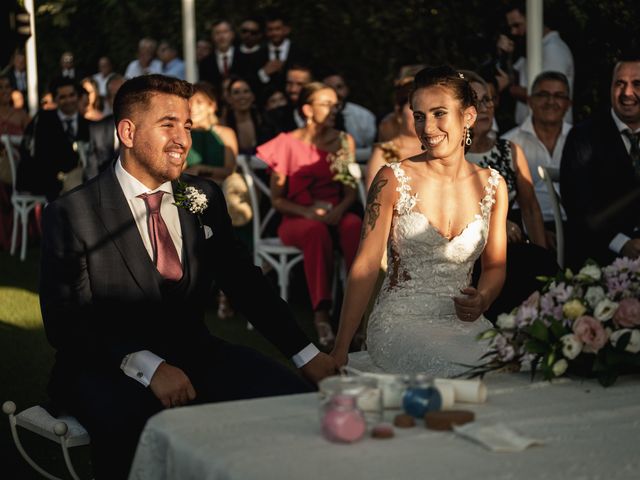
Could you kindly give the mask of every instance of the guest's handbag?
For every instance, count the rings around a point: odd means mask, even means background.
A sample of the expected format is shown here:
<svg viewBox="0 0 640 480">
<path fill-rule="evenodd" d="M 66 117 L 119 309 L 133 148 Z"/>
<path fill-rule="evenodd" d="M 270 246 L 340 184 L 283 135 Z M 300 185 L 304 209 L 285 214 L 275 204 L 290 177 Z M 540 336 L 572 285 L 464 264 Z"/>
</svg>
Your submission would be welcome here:
<svg viewBox="0 0 640 480">
<path fill-rule="evenodd" d="M 246 225 L 252 218 L 252 212 L 248 188 L 240 173 L 234 172 L 224 180 L 222 187 L 223 193 L 226 200 L 228 210 L 233 226 L 238 227 Z"/>
</svg>

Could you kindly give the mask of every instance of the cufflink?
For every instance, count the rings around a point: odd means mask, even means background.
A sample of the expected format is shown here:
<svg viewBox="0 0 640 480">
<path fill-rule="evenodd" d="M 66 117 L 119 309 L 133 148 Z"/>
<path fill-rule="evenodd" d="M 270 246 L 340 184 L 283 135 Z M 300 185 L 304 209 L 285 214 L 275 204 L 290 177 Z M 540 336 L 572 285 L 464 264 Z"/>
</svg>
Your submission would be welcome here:
<svg viewBox="0 0 640 480">
<path fill-rule="evenodd" d="M 141 372 L 137 372 L 136 376 L 138 377 L 136 378 L 141 378 L 143 377 L 143 373 Z"/>
</svg>

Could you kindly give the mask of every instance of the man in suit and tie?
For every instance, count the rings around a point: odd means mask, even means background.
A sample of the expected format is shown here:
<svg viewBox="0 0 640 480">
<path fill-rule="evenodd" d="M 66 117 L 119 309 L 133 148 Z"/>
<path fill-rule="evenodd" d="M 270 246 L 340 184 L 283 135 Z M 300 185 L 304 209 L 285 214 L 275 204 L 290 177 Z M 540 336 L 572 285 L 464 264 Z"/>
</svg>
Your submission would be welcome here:
<svg viewBox="0 0 640 480">
<path fill-rule="evenodd" d="M 218 20 L 212 25 L 211 36 L 215 48 L 212 54 L 204 58 L 199 65 L 199 73 L 201 81 L 206 81 L 214 85 L 218 92 L 222 91 L 222 82 L 232 74 L 242 76 L 246 73 L 247 67 L 243 62 L 243 57 L 237 54 L 236 50 L 233 44 L 235 35 L 232 25 L 228 20 Z"/>
<path fill-rule="evenodd" d="M 17 175 L 18 189 L 44 195 L 51 201 L 58 197 L 61 192 L 66 175 L 80 165 L 76 142 L 89 142 L 89 123 L 79 114 L 79 99 L 80 87 L 72 78 L 60 77 L 50 87 L 58 107 L 54 110 L 40 110 L 27 127 L 21 150 L 21 159 Z"/>
<path fill-rule="evenodd" d="M 84 179 L 88 180 L 96 176 L 105 169 L 110 166 L 116 158 L 119 150 L 119 141 L 116 132 L 113 113 L 111 113 L 100 120 L 95 122 L 90 122 L 89 127 L 90 144 L 87 159 L 87 164 L 84 169 Z M 106 83 L 106 91 L 107 89 L 106 101 L 111 112 L 116 93 L 124 82 L 124 78 L 119 74 L 115 73 L 110 76 Z"/>
<path fill-rule="evenodd" d="M 315 348 L 297 326 L 285 302 L 277 295 L 235 237 L 221 191 L 213 182 L 181 173 L 191 144 L 188 100 L 194 89 L 188 82 L 159 75 L 147 75 L 126 81 L 115 96 L 114 115 L 120 146 L 119 160 L 97 177 L 49 205 L 44 209 L 40 291 L 41 306 L 47 337 L 57 352 L 48 390 L 54 406 L 77 417 L 91 435 L 93 465 L 96 478 L 115 479 L 126 478 L 140 433 L 147 419 L 162 409 L 195 403 L 223 401 L 308 391 L 310 385 L 292 372 L 249 349 L 230 344 L 210 335 L 203 321 L 205 306 L 210 299 L 212 283 L 216 283 L 255 327 L 299 367 L 306 378 L 314 382 L 336 371 L 334 362 Z"/>
<path fill-rule="evenodd" d="M 610 92 L 611 98 L 611 108 L 596 115 L 575 127 L 569 132 L 562 155 L 560 187 L 568 222 L 567 255 L 570 266 L 578 267 L 589 257 L 604 265 L 609 263 L 616 255 L 637 258 L 640 253 L 640 53 L 635 52 L 625 56 L 614 66 Z"/>
</svg>

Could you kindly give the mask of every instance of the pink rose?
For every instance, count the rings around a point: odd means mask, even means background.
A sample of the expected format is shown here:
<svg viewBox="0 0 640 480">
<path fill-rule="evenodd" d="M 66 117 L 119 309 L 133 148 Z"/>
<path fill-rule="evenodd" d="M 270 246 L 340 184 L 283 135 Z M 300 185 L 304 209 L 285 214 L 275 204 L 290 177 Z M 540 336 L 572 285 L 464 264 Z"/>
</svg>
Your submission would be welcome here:
<svg viewBox="0 0 640 480">
<path fill-rule="evenodd" d="M 625 298 L 620 301 L 618 308 L 613 318 L 614 323 L 618 326 L 624 328 L 629 328 L 640 325 L 640 301 L 636 298 Z"/>
<path fill-rule="evenodd" d="M 578 339 L 584 343 L 584 351 L 588 353 L 596 353 L 605 345 L 608 339 L 607 333 L 601 323 L 596 319 L 590 316 L 582 315 L 573 323 L 573 331 Z"/>
</svg>

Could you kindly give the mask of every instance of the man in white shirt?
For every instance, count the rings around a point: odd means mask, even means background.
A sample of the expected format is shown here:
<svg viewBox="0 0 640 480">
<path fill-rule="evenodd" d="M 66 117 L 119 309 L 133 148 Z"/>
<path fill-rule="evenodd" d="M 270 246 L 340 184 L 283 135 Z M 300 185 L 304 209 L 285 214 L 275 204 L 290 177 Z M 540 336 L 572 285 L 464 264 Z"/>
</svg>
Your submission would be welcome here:
<svg viewBox="0 0 640 480">
<path fill-rule="evenodd" d="M 562 156 L 560 181 L 562 198 L 568 219 L 568 242 L 567 255 L 571 266 L 578 267 L 589 257 L 605 265 L 618 255 L 633 258 L 640 256 L 640 52 L 630 52 L 617 62 L 613 70 L 610 93 L 611 108 L 597 113 L 571 130 L 567 138 Z"/>
<path fill-rule="evenodd" d="M 545 25 L 543 30 L 542 49 L 542 71 L 556 71 L 564 74 L 568 79 L 570 90 L 570 99 L 573 95 L 574 75 L 574 63 L 572 54 L 568 46 L 561 38 L 558 32 L 549 28 Z M 522 0 L 516 0 L 505 7 L 505 15 L 508 27 L 512 38 L 500 34 L 497 45 L 498 50 L 512 56 L 519 45 L 520 51 L 524 49 L 526 38 L 526 2 Z M 527 74 L 526 57 L 523 55 L 513 59 L 513 69 L 518 75 L 517 82 L 513 82 L 507 86 L 510 95 L 516 99 L 515 122 L 519 125 L 525 120 L 529 113 L 527 101 L 529 79 Z M 570 108 L 566 114 L 565 121 L 572 124 L 572 114 Z"/>
<path fill-rule="evenodd" d="M 350 91 L 348 86 L 344 79 L 344 76 L 338 73 L 334 73 L 327 76 L 323 79 L 324 83 L 331 87 L 336 91 L 340 105 L 339 117 L 341 116 L 344 130 L 352 136 L 356 145 L 356 160 L 361 163 L 365 163 L 370 159 L 373 144 L 376 136 L 376 120 L 375 116 L 371 111 L 360 105 L 347 101 Z"/>
<path fill-rule="evenodd" d="M 162 62 L 156 58 L 155 58 L 157 46 L 157 42 L 153 39 L 148 37 L 140 40 L 138 46 L 138 57 L 127 66 L 124 76 L 127 80 L 138 76 L 150 74 L 158 74 L 162 73 Z"/>
<path fill-rule="evenodd" d="M 103 55 L 98 61 L 98 72 L 93 75 L 93 79 L 95 80 L 98 85 L 99 95 L 105 99 L 107 95 L 107 91 L 106 84 L 110 77 L 114 73 L 111 61 L 109 57 Z"/>
<path fill-rule="evenodd" d="M 185 81 L 185 66 L 183 60 L 179 58 L 177 49 L 173 43 L 167 40 L 162 40 L 159 44 L 157 52 L 158 59 L 162 62 L 162 74 L 168 76 L 180 79 Z"/>
<path fill-rule="evenodd" d="M 532 86 L 532 91 L 528 101 L 532 112 L 521 125 L 508 132 L 502 137 L 517 144 L 522 148 L 528 163 L 537 199 L 541 209 L 548 239 L 554 244 L 552 235 L 549 233 L 554 230 L 554 214 L 551 197 L 543 180 L 538 173 L 538 167 L 542 166 L 551 170 L 559 171 L 561 158 L 566 138 L 572 126 L 563 120 L 567 111 L 571 105 L 568 80 L 564 74 L 557 72 L 544 72 L 536 77 Z"/>
<path fill-rule="evenodd" d="M 120 145 L 120 156 L 116 164 L 79 189 L 48 205 L 43 214 L 43 245 L 40 294 L 43 318 L 49 341 L 57 351 L 49 389 L 54 406 L 75 415 L 90 433 L 95 479 L 125 479 L 145 420 L 162 409 L 196 403 L 223 401 L 308 391 L 309 386 L 287 369 L 249 349 L 230 344 L 211 335 L 204 324 L 204 312 L 214 280 L 252 324 L 293 361 L 313 383 L 335 372 L 335 361 L 317 349 L 300 330 L 284 301 L 279 298 L 233 233 L 222 193 L 213 182 L 181 173 L 191 144 L 191 123 L 188 100 L 194 89 L 189 83 L 157 74 L 132 79 L 121 86 L 114 103 L 114 114 Z"/>
</svg>

